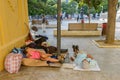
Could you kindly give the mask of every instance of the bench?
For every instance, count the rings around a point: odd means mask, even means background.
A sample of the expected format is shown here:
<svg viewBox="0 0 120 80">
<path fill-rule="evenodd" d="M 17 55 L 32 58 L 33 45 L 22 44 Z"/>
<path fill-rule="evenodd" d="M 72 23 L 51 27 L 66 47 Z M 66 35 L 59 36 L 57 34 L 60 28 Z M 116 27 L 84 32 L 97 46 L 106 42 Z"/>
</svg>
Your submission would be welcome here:
<svg viewBox="0 0 120 80">
<path fill-rule="evenodd" d="M 39 20 L 36 19 L 32 20 L 32 25 L 37 24 L 41 25 L 42 24 L 42 20 Z"/>
<path fill-rule="evenodd" d="M 69 23 L 68 26 L 68 30 L 61 30 L 61 36 L 67 37 L 70 36 L 68 37 L 73 37 L 86 36 L 100 36 L 101 35 L 101 31 L 96 29 L 98 28 L 98 23 L 83 23 L 85 24 L 79 23 Z M 57 30 L 54 30 L 54 36 L 57 36 Z"/>
<path fill-rule="evenodd" d="M 68 31 L 80 31 L 78 30 L 82 31 L 80 30 L 87 31 L 93 31 L 97 30 L 98 24 L 99 23 L 69 23 L 68 26 Z"/>
</svg>

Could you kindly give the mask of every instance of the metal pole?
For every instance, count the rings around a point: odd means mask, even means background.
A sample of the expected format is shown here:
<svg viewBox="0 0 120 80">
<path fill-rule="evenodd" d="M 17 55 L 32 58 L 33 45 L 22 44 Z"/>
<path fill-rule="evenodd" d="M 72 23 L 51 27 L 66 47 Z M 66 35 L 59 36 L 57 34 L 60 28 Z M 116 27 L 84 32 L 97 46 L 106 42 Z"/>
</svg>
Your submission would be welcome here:
<svg viewBox="0 0 120 80">
<path fill-rule="evenodd" d="M 61 0 L 58 0 L 57 3 L 57 46 L 58 52 L 57 50 L 58 54 L 60 54 L 61 44 L 61 18 L 60 20 L 61 12 Z"/>
</svg>

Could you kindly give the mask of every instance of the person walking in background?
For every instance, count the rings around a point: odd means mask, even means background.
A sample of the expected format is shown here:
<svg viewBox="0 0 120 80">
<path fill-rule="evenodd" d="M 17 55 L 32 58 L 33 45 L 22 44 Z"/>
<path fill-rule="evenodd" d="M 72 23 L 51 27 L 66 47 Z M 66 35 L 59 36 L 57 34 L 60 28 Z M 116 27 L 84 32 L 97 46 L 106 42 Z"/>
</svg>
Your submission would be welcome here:
<svg viewBox="0 0 120 80">
<path fill-rule="evenodd" d="M 79 20 L 79 14 L 77 17 L 77 23 Z"/>
<path fill-rule="evenodd" d="M 45 32 L 46 32 L 46 24 L 48 23 L 45 17 L 45 15 L 42 15 L 42 31 Z"/>
</svg>

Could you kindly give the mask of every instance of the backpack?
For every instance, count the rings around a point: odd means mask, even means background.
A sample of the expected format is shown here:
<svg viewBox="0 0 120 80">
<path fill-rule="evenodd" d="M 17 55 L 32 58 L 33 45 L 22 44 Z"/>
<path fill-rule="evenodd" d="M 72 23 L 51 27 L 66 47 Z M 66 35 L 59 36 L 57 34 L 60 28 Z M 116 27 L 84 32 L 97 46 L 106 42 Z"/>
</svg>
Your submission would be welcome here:
<svg viewBox="0 0 120 80">
<path fill-rule="evenodd" d="M 25 49 L 18 48 L 14 47 L 10 53 L 18 54 L 22 54 L 22 57 L 25 58 L 26 58 L 26 54 L 25 56 L 24 51 Z"/>
</svg>

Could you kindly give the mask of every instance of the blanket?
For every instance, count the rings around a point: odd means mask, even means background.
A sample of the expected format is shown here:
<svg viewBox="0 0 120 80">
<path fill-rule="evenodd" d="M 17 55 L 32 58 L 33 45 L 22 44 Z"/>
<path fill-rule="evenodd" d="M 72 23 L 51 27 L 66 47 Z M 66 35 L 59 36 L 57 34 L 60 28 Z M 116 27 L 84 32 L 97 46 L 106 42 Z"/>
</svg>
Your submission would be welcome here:
<svg viewBox="0 0 120 80">
<path fill-rule="evenodd" d="M 99 66 L 97 62 L 96 66 L 93 67 L 88 69 L 84 69 L 75 65 L 76 64 L 70 63 L 64 63 L 62 66 L 62 68 L 73 69 L 73 70 L 86 71 L 100 71 L 100 67 Z"/>
</svg>

